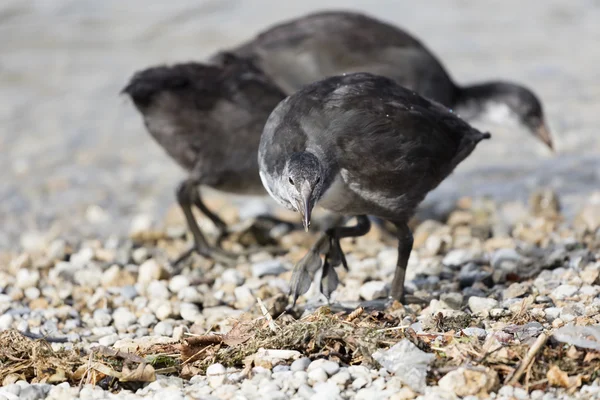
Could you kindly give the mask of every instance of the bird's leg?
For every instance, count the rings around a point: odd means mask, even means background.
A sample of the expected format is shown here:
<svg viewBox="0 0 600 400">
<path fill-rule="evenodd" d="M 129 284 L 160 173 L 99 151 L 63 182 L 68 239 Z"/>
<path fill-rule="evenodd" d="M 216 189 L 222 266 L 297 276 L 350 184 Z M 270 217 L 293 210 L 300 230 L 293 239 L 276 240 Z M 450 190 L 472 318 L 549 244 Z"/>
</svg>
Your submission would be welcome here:
<svg viewBox="0 0 600 400">
<path fill-rule="evenodd" d="M 356 216 L 357 222 L 356 226 L 347 227 L 335 227 L 325 230 L 330 239 L 330 248 L 326 257 L 328 257 L 333 267 L 342 264 L 347 271 L 348 269 L 346 260 L 340 244 L 340 239 L 348 237 L 357 237 L 365 235 L 369 232 L 371 225 L 369 218 L 365 215 Z"/>
<path fill-rule="evenodd" d="M 192 180 L 184 180 L 178 187 L 176 191 L 177 200 L 185 216 L 187 224 L 194 238 L 194 246 L 189 250 L 180 255 L 173 263 L 174 267 L 187 258 L 194 252 L 206 257 L 211 258 L 226 265 L 230 265 L 234 263 L 237 257 L 236 255 L 224 251 L 224 250 L 212 247 L 207 242 L 196 221 L 192 212 L 191 206 L 201 204 L 205 211 L 206 207 L 201 201 L 196 182 Z M 221 220 L 209 211 L 212 216 L 215 217 L 224 225 Z"/>
<path fill-rule="evenodd" d="M 413 235 L 409 228 L 405 222 L 395 223 L 397 230 L 397 235 L 399 243 L 398 246 L 398 256 L 397 265 L 391 288 L 391 296 L 392 300 L 396 300 L 402 303 L 405 303 L 405 297 L 404 284 L 407 266 L 410 255 L 412 251 L 413 243 Z"/>
</svg>

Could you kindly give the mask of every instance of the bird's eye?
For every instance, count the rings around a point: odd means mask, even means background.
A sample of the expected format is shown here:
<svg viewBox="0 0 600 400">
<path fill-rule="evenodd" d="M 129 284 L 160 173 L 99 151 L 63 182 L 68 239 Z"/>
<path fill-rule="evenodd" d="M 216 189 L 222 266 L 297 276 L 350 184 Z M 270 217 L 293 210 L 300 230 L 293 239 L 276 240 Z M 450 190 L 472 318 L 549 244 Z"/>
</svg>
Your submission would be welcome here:
<svg viewBox="0 0 600 400">
<path fill-rule="evenodd" d="M 316 184 L 318 184 L 321 180 L 321 179 L 319 176 L 316 180 Z"/>
<path fill-rule="evenodd" d="M 290 176 L 289 181 L 289 183 L 292 185 L 294 185 L 294 182 L 292 178 Z"/>
</svg>

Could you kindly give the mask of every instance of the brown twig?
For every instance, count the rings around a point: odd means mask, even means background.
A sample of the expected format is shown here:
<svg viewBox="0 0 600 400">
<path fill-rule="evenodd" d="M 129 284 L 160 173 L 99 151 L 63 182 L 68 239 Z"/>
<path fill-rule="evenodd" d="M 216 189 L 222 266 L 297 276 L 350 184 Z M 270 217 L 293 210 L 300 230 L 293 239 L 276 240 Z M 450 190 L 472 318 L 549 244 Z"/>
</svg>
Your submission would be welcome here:
<svg viewBox="0 0 600 400">
<path fill-rule="evenodd" d="M 528 367 L 533 361 L 542 348 L 543 348 L 549 337 L 550 336 L 543 331 L 531 347 L 519 366 L 512 376 L 508 376 L 505 382 L 505 385 L 513 385 L 517 383 L 520 379 L 523 374 Z"/>
</svg>

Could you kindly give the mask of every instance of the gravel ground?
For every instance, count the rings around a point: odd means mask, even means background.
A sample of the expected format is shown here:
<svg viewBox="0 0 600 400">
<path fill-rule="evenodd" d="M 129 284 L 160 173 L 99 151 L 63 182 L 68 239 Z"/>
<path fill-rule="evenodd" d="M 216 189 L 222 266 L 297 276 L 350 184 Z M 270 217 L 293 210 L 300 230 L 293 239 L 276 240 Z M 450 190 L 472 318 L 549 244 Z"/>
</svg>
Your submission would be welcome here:
<svg viewBox="0 0 600 400">
<path fill-rule="evenodd" d="M 407 275 L 407 289 L 417 298 L 426 299 L 424 304 L 396 305 L 385 313 L 350 307 L 351 313 L 337 313 L 335 306 L 387 296 L 397 254 L 393 239 L 376 227 L 367 236 L 343 242 L 350 267 L 328 307 L 313 288 L 300 302 L 298 311 L 284 312 L 291 268 L 315 238 L 302 232 L 291 232 L 278 239 L 288 254 L 275 257 L 262 252 L 240 260 L 235 268 L 226 269 L 194 255 L 180 274 L 174 275 L 168 260 L 187 247 L 183 219 L 175 208 L 166 217 L 163 230 L 140 230 L 123 240 L 71 242 L 57 239 L 38 252 L 4 253 L 0 283 L 0 362 L 1 398 L 63 398 L 68 395 L 82 398 L 231 399 L 275 398 L 359 398 L 430 399 L 464 396 L 528 399 L 590 398 L 600 395 L 600 242 L 600 192 L 592 195 L 573 223 L 565 221 L 559 210 L 559 199 L 550 191 L 535 193 L 528 203 L 500 203 L 463 197 L 445 223 L 432 220 L 415 221 L 415 246 Z M 223 245 L 233 250 L 252 237 L 242 232 Z M 211 204 L 235 223 L 235 208 L 227 203 Z M 537 347 L 535 364 L 517 373 L 529 350 Z M 48 339 L 53 353 L 43 342 L 26 339 L 19 332 Z M 203 226 L 210 227 L 209 221 L 199 218 Z M 48 381 L 57 385 L 31 383 Z"/>
<path fill-rule="evenodd" d="M 596 1 L 507 1 L 491 4 L 438 0 L 427 2 L 430 8 L 399 1 L 259 2 L 174 0 L 166 4 L 143 1 L 8 0 L 0 5 L 0 32 L 11 39 L 0 41 L 0 95 L 5 106 L 0 112 L 0 226 L 0 399 L 85 398 L 229 399 L 276 398 L 467 398 L 546 399 L 599 397 L 600 323 L 600 192 L 600 141 L 598 131 L 600 8 Z M 347 316 L 325 306 L 314 288 L 300 301 L 300 310 L 292 315 L 283 312 L 291 269 L 316 236 L 273 229 L 273 239 L 289 251 L 279 258 L 259 252 L 230 270 L 194 256 L 180 275 L 174 274 L 169 261 L 188 246 L 184 221 L 174 204 L 174 186 L 183 175 L 148 136 L 132 106 L 116 95 L 133 71 L 156 63 L 200 59 L 219 47 L 236 44 L 271 23 L 325 6 L 361 9 L 410 29 L 440 55 L 459 83 L 501 77 L 526 83 L 542 96 L 559 151 L 555 157 L 520 131 L 476 123 L 495 132 L 493 143 L 480 149 L 427 199 L 414 225 L 416 241 L 407 277 L 408 290 L 427 301 L 378 313 L 359 309 Z M 369 300 L 386 294 L 396 259 L 395 242 L 375 227 L 367 237 L 342 242 L 350 266 L 332 300 L 335 304 Z M 270 201 L 225 198 L 214 195 L 208 204 L 232 224 L 272 207 Z M 531 347 L 539 344 L 535 363 L 508 386 Z M 254 238 L 246 232 L 225 243 L 233 251 Z M 19 332 L 50 338 L 51 343 L 24 338 Z M 144 358 L 130 358 L 114 350 L 130 351 Z M 213 232 L 210 223 L 198 216 L 205 230 Z"/>
</svg>

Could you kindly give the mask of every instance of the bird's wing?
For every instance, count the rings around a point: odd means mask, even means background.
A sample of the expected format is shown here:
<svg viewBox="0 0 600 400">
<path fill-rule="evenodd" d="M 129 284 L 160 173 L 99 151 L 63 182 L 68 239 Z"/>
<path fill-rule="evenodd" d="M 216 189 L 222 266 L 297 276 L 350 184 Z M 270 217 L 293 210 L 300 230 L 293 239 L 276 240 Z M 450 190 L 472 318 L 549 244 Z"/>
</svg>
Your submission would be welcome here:
<svg viewBox="0 0 600 400">
<path fill-rule="evenodd" d="M 417 40 L 405 31 L 383 22 L 361 14 L 342 12 L 327 12 L 310 15 L 278 25 L 264 32 L 251 41 L 232 51 L 242 55 L 254 58 L 264 71 L 276 81 L 286 92 L 291 93 L 314 81 L 330 76 L 356 72 L 368 72 L 393 78 L 398 83 L 439 101 L 446 101 L 442 93 L 453 92 L 445 86 L 452 86 L 451 81 L 440 62 Z"/>
</svg>

